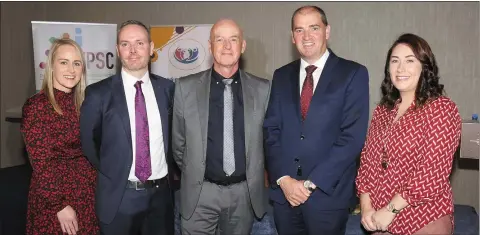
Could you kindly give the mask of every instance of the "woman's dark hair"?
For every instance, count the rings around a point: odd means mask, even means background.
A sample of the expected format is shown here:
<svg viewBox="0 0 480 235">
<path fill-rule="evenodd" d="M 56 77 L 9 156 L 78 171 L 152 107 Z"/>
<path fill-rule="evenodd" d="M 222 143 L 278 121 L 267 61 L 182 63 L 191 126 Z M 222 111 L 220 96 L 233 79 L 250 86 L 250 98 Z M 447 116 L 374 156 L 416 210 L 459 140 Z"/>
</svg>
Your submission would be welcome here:
<svg viewBox="0 0 480 235">
<path fill-rule="evenodd" d="M 403 34 L 396 40 L 390 48 L 387 55 L 384 71 L 384 78 L 381 87 L 382 97 L 379 104 L 384 106 L 390 110 L 394 108 L 396 102 L 400 97 L 400 93 L 394 86 L 391 80 L 389 69 L 390 59 L 393 49 L 400 44 L 404 44 L 411 48 L 415 56 L 420 62 L 422 65 L 422 69 L 415 93 L 415 103 L 416 107 L 420 107 L 429 101 L 439 97 L 444 94 L 444 85 L 440 84 L 439 83 L 438 69 L 434 54 L 426 41 L 422 38 L 413 34 Z"/>
</svg>

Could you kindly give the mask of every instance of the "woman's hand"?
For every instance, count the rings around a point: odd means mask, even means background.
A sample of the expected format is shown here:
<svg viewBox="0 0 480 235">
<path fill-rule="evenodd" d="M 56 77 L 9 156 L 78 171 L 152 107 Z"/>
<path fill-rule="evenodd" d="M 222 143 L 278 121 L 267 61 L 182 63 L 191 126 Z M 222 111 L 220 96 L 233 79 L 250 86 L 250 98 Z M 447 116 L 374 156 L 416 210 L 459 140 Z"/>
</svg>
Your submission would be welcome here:
<svg viewBox="0 0 480 235">
<path fill-rule="evenodd" d="M 57 216 L 61 226 L 63 233 L 67 233 L 70 235 L 76 235 L 76 234 L 78 230 L 78 225 L 76 213 L 71 206 L 66 206 L 65 208 L 58 212 L 57 211 Z"/>
<path fill-rule="evenodd" d="M 372 219 L 375 224 L 376 224 L 376 228 L 381 231 L 387 231 L 388 226 L 391 224 L 393 220 L 396 216 L 396 214 L 389 211 L 384 207 L 377 211 L 372 215 Z"/>
<path fill-rule="evenodd" d="M 375 209 L 371 208 L 370 209 L 364 210 L 362 208 L 361 213 L 361 223 L 366 230 L 369 231 L 376 231 L 377 229 L 376 224 L 373 222 L 372 217 L 374 213 L 375 215 Z"/>
</svg>

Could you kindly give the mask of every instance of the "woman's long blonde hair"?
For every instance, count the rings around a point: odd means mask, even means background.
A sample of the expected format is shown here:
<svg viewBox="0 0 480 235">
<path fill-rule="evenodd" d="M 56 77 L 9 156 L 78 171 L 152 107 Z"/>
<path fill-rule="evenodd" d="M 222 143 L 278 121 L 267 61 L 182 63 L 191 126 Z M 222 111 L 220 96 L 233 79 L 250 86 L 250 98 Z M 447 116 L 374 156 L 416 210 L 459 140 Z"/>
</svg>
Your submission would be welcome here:
<svg viewBox="0 0 480 235">
<path fill-rule="evenodd" d="M 62 116 L 63 113 L 55 98 L 54 92 L 53 81 L 53 72 L 52 68 L 53 66 L 56 53 L 61 46 L 65 45 L 69 45 L 74 47 L 80 55 L 82 62 L 82 75 L 78 84 L 73 88 L 74 96 L 74 100 L 75 108 L 78 114 L 80 113 L 80 108 L 84 99 L 84 91 L 86 87 L 86 65 L 83 51 L 79 45 L 73 40 L 69 39 L 61 39 L 57 39 L 53 42 L 49 52 L 45 69 L 44 79 L 42 85 L 41 91 L 43 91 L 56 112 Z"/>
</svg>

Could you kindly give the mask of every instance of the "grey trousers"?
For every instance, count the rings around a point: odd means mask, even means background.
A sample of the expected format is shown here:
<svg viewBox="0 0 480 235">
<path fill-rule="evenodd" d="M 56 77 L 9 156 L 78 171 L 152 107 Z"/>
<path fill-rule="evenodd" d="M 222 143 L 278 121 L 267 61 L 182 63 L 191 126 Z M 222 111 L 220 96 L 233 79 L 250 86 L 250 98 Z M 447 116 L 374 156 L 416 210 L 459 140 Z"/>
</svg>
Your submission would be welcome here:
<svg viewBox="0 0 480 235">
<path fill-rule="evenodd" d="M 227 186 L 221 186 L 210 182 L 204 181 L 197 206 L 192 216 L 189 220 L 181 219 L 182 235 L 198 235 L 202 234 L 207 235 L 250 235 L 253 224 L 254 215 L 250 200 L 248 188 L 246 181 L 240 183 Z"/>
</svg>

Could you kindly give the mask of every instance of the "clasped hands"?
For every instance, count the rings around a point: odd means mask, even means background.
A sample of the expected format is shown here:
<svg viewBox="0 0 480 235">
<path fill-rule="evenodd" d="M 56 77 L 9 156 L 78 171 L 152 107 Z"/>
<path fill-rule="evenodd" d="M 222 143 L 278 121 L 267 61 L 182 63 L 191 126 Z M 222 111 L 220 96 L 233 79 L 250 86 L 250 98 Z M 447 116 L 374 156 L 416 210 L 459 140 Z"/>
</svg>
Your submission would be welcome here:
<svg viewBox="0 0 480 235">
<path fill-rule="evenodd" d="M 386 207 L 384 207 L 377 211 L 376 212 L 374 208 L 365 209 L 367 210 L 362 209 L 361 216 L 362 216 L 361 221 L 361 223 L 366 230 L 371 231 L 380 231 L 384 232 L 387 231 L 388 226 L 391 224 L 396 215 L 396 214 L 389 211 L 388 211 Z"/>
<path fill-rule="evenodd" d="M 294 179 L 289 176 L 284 177 L 286 178 L 281 179 L 280 183 L 280 187 L 284 193 L 285 197 L 292 207 L 298 206 L 304 203 L 307 201 L 311 193 L 308 189 L 304 187 L 304 182 L 302 179 L 301 181 Z M 315 188 L 314 184 L 313 187 Z"/>
</svg>

